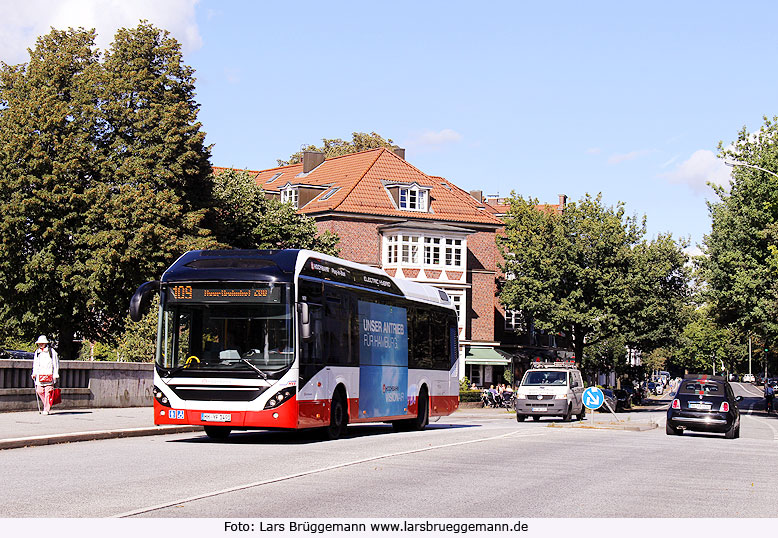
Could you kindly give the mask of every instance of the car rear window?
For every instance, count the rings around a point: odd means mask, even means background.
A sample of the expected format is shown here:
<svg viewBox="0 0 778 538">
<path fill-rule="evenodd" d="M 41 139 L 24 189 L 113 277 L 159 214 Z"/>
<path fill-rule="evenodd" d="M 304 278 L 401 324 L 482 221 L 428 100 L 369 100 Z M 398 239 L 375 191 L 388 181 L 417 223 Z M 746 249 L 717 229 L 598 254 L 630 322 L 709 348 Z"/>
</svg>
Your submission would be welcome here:
<svg viewBox="0 0 778 538">
<path fill-rule="evenodd" d="M 687 382 L 682 383 L 681 389 L 679 392 L 682 394 L 706 394 L 723 395 L 723 389 L 718 384 L 709 382 Z"/>
</svg>

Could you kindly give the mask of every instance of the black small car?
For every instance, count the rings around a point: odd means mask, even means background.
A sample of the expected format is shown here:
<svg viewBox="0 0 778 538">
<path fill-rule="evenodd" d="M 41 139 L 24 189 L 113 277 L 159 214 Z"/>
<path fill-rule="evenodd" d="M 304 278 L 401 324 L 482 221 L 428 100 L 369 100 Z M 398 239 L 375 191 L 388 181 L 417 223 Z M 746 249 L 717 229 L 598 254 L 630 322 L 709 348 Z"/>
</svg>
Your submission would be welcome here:
<svg viewBox="0 0 778 538">
<path fill-rule="evenodd" d="M 681 435 L 684 430 L 705 432 L 724 433 L 726 438 L 731 439 L 738 438 L 740 431 L 740 416 L 737 402 L 743 399 L 739 396 L 735 397 L 730 385 L 723 376 L 712 376 L 705 374 L 687 374 L 681 382 L 674 399 L 667 411 L 666 431 L 667 435 Z"/>
<path fill-rule="evenodd" d="M 628 409 L 631 409 L 633 404 L 633 395 L 634 389 L 630 388 L 628 389 L 617 389 L 613 391 L 617 400 L 616 404 L 617 408 L 617 411 Z"/>
</svg>

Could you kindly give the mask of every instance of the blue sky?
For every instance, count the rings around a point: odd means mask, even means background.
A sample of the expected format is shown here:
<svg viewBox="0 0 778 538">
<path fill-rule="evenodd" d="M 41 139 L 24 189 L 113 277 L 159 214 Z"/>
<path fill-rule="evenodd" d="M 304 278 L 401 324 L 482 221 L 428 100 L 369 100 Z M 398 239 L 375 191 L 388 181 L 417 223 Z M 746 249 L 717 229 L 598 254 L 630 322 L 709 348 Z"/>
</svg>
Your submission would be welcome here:
<svg viewBox="0 0 778 538">
<path fill-rule="evenodd" d="M 730 170 L 715 158 L 718 141 L 732 142 L 742 126 L 753 132 L 762 126 L 762 115 L 776 115 L 778 4 L 771 2 L 507 2 L 397 1 L 389 3 L 174 0 L 158 1 L 0 0 L 0 59 L 12 64 L 26 60 L 26 48 L 51 26 L 97 27 L 102 48 L 109 43 L 117 26 L 134 26 L 141 17 L 171 31 L 184 45 L 185 61 L 196 69 L 200 117 L 213 151 L 213 165 L 256 169 L 269 168 L 307 143 L 319 144 L 324 137 L 349 139 L 353 131 L 375 131 L 406 148 L 406 159 L 426 173 L 445 177 L 462 187 L 507 196 L 511 191 L 555 203 L 560 192 L 575 200 L 587 193 L 602 193 L 608 206 L 623 201 L 629 214 L 647 215 L 649 237 L 665 231 L 698 244 L 711 226 L 705 202 L 714 195 L 704 182 L 726 183 Z"/>
</svg>

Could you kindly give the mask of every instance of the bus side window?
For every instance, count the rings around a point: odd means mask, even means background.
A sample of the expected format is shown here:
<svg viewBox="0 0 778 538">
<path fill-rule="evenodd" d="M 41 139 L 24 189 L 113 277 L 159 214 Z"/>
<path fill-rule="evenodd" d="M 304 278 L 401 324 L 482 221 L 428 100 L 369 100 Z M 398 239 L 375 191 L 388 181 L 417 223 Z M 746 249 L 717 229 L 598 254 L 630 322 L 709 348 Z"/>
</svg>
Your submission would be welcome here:
<svg viewBox="0 0 778 538">
<path fill-rule="evenodd" d="M 423 308 L 415 308 L 411 323 L 412 335 L 413 363 L 411 367 L 415 368 L 428 369 L 433 368 L 433 362 L 431 350 L 430 317 L 430 312 Z"/>
<path fill-rule="evenodd" d="M 351 333 L 352 326 L 351 321 L 352 311 L 350 298 L 347 293 L 340 290 L 326 290 L 325 313 L 323 320 L 322 341 L 325 364 L 349 365 L 353 363 L 352 350 L 351 346 L 352 342 Z"/>
</svg>

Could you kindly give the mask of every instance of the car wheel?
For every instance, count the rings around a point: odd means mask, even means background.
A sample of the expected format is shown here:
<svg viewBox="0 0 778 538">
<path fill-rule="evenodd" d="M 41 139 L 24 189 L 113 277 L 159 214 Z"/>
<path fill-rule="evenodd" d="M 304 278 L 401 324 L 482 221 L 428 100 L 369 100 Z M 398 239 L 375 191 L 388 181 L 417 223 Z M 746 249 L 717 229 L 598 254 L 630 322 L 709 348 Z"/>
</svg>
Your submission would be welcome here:
<svg viewBox="0 0 778 538">
<path fill-rule="evenodd" d="M 534 421 L 538 421 L 540 420 L 540 416 L 538 415 L 533 415 L 533 417 L 532 417 Z"/>
<path fill-rule="evenodd" d="M 566 414 L 563 416 L 562 421 L 565 422 L 569 422 L 571 421 L 572 413 L 572 403 L 570 403 L 567 410 Z"/>
<path fill-rule="evenodd" d="M 522 422 L 526 419 L 526 415 L 524 415 L 517 413 L 516 416 L 517 422 Z"/>
<path fill-rule="evenodd" d="M 737 430 L 736 426 L 733 425 L 729 430 L 725 432 L 725 438 L 728 439 L 734 439 L 738 437 L 739 436 L 739 432 Z"/>
<path fill-rule="evenodd" d="M 669 435 L 680 435 L 684 434 L 682 429 L 672 427 L 669 423 L 666 423 L 666 434 Z"/>
</svg>

